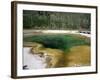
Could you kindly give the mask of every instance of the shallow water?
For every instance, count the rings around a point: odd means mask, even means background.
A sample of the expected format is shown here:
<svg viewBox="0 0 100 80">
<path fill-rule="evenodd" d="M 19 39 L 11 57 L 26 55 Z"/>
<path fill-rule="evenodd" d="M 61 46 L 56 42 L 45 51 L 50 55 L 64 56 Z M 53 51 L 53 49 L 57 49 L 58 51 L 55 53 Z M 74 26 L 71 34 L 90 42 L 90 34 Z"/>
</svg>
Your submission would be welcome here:
<svg viewBox="0 0 100 80">
<path fill-rule="evenodd" d="M 62 54 L 61 52 L 61 54 L 54 49 L 50 49 L 46 48 L 43 50 L 46 50 L 49 56 L 50 54 L 52 57 L 52 64 L 54 64 L 56 65 L 51 68 L 54 68 L 63 66 L 64 67 L 70 67 L 85 66 L 90 66 L 91 62 L 91 57 L 90 46 L 84 45 L 80 45 L 82 46 L 75 46 L 70 49 L 70 52 L 66 53 L 67 54 Z M 26 68 L 24 68 L 25 70 L 30 69 L 40 69 L 47 68 L 48 62 L 46 64 L 46 58 L 44 57 L 40 57 L 39 54 L 35 54 L 31 53 L 31 47 L 24 47 L 23 50 L 24 48 L 23 52 L 24 50 L 23 55 L 23 66 Z M 63 60 L 64 58 L 64 62 L 60 62 Z M 51 67 L 50 65 L 49 68 Z"/>
</svg>

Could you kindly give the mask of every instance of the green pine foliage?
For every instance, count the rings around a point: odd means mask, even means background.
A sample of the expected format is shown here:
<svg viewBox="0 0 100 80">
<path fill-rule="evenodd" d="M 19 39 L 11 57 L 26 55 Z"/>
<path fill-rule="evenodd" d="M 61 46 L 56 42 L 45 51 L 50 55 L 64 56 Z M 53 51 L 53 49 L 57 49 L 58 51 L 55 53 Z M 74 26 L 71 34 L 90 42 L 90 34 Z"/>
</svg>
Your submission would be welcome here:
<svg viewBox="0 0 100 80">
<path fill-rule="evenodd" d="M 36 11 L 24 10 L 23 13 L 23 28 L 26 29 L 34 29 L 39 30 L 43 29 L 48 30 L 46 29 L 55 30 L 72 30 L 78 29 L 82 28 L 80 29 L 85 29 L 90 30 L 91 23 L 90 18 L 91 15 L 88 13 L 75 13 L 61 12 L 57 12 L 41 11 Z"/>
</svg>

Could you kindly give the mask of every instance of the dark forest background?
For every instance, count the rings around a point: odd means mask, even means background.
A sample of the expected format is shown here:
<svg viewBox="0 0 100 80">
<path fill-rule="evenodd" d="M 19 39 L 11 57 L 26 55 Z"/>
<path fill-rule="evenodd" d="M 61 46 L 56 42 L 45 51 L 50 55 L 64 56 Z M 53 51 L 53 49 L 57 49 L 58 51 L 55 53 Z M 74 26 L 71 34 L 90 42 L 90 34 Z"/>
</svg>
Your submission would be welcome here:
<svg viewBox="0 0 100 80">
<path fill-rule="evenodd" d="M 91 15 L 87 13 L 75 13 L 61 12 L 57 12 L 41 11 L 37 11 L 23 10 L 23 28 L 26 29 L 31 29 L 42 30 L 40 29 L 45 30 L 49 29 L 52 30 L 90 30 L 91 22 Z"/>
</svg>

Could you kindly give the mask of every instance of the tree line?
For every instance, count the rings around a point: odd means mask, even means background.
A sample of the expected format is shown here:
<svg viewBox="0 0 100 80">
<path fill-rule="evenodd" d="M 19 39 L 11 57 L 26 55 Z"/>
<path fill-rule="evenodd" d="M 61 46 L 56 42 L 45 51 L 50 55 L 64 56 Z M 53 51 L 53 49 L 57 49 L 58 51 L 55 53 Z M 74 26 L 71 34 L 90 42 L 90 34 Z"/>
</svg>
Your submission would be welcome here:
<svg viewBox="0 0 100 80">
<path fill-rule="evenodd" d="M 23 10 L 23 28 L 26 29 L 32 29 L 41 30 L 41 29 L 45 30 L 43 29 L 48 30 L 46 29 L 55 30 L 81 30 L 79 29 L 86 30 L 90 30 L 91 22 L 91 18 L 90 20 L 91 15 L 88 13 L 76 13 L 62 12 L 58 12 L 42 11 L 35 11 L 27 10 Z"/>
</svg>

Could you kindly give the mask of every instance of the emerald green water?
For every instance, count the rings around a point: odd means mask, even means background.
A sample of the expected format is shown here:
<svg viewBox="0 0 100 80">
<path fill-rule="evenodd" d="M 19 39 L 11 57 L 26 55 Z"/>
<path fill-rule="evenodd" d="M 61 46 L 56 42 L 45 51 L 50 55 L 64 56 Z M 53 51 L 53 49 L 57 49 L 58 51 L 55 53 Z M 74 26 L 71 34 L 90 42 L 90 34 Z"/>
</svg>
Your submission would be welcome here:
<svg viewBox="0 0 100 80">
<path fill-rule="evenodd" d="M 90 45 L 90 42 L 88 38 L 87 37 L 85 38 L 81 38 L 76 36 L 61 34 L 57 34 L 53 35 L 51 34 L 49 35 L 46 34 L 42 35 L 34 35 L 30 37 L 23 38 L 24 42 L 36 42 L 42 44 L 44 45 L 42 46 L 49 48 L 60 49 L 64 51 L 68 51 L 71 47 L 75 46 L 84 45 Z"/>
</svg>

